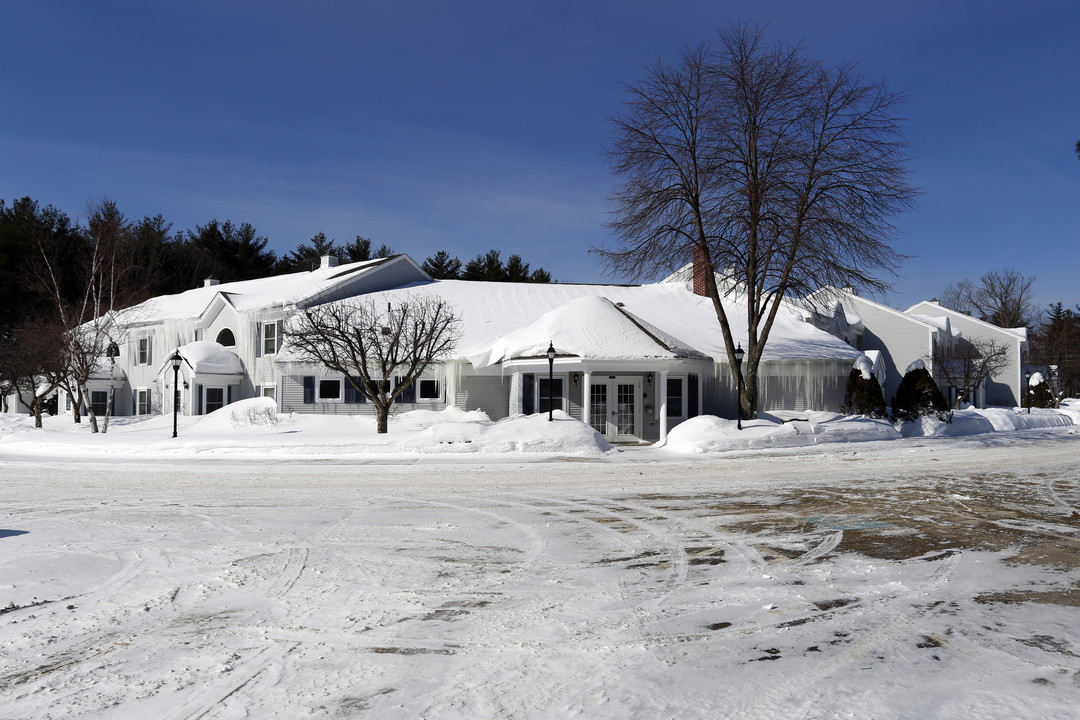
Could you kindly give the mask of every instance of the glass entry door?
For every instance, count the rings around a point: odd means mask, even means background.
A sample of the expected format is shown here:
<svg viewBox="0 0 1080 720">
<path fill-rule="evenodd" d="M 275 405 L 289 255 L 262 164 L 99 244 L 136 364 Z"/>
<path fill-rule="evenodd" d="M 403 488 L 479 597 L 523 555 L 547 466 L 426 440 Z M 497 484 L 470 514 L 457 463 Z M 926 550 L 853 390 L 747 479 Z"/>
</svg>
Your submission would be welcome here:
<svg viewBox="0 0 1080 720">
<path fill-rule="evenodd" d="M 595 379 L 591 382 L 590 393 L 590 424 L 610 441 L 636 442 L 641 438 L 641 406 L 642 398 L 640 378 L 613 376 L 605 379 Z"/>
</svg>

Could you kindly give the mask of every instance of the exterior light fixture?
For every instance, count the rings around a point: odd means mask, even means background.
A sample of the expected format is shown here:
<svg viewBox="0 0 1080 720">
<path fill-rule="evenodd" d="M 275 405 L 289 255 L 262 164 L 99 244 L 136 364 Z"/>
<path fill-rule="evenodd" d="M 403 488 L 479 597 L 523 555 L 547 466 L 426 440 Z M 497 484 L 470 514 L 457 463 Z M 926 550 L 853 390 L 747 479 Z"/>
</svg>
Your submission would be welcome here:
<svg viewBox="0 0 1080 720">
<path fill-rule="evenodd" d="M 177 348 L 169 359 L 171 365 L 174 372 L 174 391 L 173 406 L 174 424 L 172 437 L 177 438 L 177 418 L 180 401 L 180 390 L 178 378 L 179 370 L 183 360 Z"/>
<path fill-rule="evenodd" d="M 556 352 L 553 346 L 553 341 L 551 341 L 547 350 L 546 353 L 549 363 L 549 378 L 548 393 L 549 415 L 549 422 L 553 420 L 553 365 L 556 354 Z"/>
<path fill-rule="evenodd" d="M 1024 394 L 1027 410 L 1027 414 L 1030 414 L 1031 406 L 1031 394 L 1030 381 L 1032 374 L 1030 370 L 1025 372 L 1025 383 Z"/>
<path fill-rule="evenodd" d="M 733 353 L 736 366 L 736 372 L 737 394 L 736 400 L 737 408 L 737 429 L 742 431 L 741 420 L 742 411 L 741 406 L 742 382 L 741 366 L 746 352 L 741 347 L 741 341 Z"/>
</svg>

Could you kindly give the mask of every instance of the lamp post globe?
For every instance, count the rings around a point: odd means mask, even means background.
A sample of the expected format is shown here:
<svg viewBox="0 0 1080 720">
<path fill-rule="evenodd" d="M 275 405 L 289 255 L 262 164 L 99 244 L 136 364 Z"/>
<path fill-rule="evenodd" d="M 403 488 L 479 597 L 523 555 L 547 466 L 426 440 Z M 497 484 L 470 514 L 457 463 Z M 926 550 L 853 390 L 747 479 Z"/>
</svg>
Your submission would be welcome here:
<svg viewBox="0 0 1080 720">
<path fill-rule="evenodd" d="M 172 437 L 177 438 L 177 419 L 180 400 L 180 393 L 178 379 L 178 373 L 183 360 L 177 348 L 169 359 L 171 365 L 174 372 L 173 416 L 174 414 L 173 432 Z"/>
<path fill-rule="evenodd" d="M 741 406 L 742 382 L 741 367 L 745 352 L 741 347 L 741 341 L 733 353 L 735 360 L 736 370 L 737 392 L 736 402 L 737 410 L 737 429 L 742 431 L 741 420 L 742 411 Z"/>
<path fill-rule="evenodd" d="M 556 352 L 553 346 L 553 341 L 551 341 L 546 352 L 549 364 L 548 402 L 549 408 L 549 422 L 553 420 L 553 365 L 556 354 Z"/>
</svg>

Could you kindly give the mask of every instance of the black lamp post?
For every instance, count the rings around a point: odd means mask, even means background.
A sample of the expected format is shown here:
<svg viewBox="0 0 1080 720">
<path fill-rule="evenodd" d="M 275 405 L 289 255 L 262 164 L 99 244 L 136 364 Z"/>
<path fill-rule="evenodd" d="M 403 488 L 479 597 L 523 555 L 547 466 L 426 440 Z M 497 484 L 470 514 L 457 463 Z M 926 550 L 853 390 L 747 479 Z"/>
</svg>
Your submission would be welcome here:
<svg viewBox="0 0 1080 720">
<path fill-rule="evenodd" d="M 737 405 L 737 429 L 742 431 L 741 420 L 741 400 L 742 384 L 741 365 L 745 355 L 745 351 L 741 347 L 741 341 L 734 352 L 734 356 L 736 365 L 737 393 L 736 403 Z"/>
<path fill-rule="evenodd" d="M 549 347 L 546 352 L 549 363 L 549 382 L 548 389 L 549 421 L 553 421 L 553 365 L 556 353 L 552 342 L 549 342 Z"/>
<path fill-rule="evenodd" d="M 1032 374 L 1030 370 L 1025 372 L 1025 382 L 1024 395 L 1026 403 L 1027 414 L 1030 414 L 1031 404 L 1031 396 L 1030 381 Z"/>
<path fill-rule="evenodd" d="M 174 397 L 173 406 L 174 424 L 172 437 L 177 438 L 177 417 L 180 401 L 180 393 L 178 379 L 179 370 L 183 360 L 177 348 L 169 359 L 174 372 Z"/>
</svg>

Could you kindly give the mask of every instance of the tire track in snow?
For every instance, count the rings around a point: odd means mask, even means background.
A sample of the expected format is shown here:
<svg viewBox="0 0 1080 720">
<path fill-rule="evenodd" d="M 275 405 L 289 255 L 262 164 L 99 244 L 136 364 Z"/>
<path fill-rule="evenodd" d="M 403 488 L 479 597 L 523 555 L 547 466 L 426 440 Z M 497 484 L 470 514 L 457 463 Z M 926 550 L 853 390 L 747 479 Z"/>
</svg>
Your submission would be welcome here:
<svg viewBox="0 0 1080 720">
<path fill-rule="evenodd" d="M 772 682 L 744 695 L 749 695 L 753 698 L 725 711 L 723 716 L 731 720 L 756 720 L 767 717 L 782 717 L 794 707 L 799 707 L 804 716 L 812 710 L 813 700 L 799 704 L 791 699 L 814 695 L 815 689 L 821 681 L 898 636 L 918 620 L 934 612 L 935 607 L 931 605 L 919 607 L 910 604 L 912 597 L 930 591 L 945 583 L 961 561 L 964 552 L 955 551 L 948 554 L 926 580 L 904 592 L 866 604 L 863 608 L 880 613 L 884 623 L 856 640 L 840 653 L 824 658 L 819 662 L 806 665 L 810 670 L 778 684 Z M 755 629 L 774 628 L 772 623 Z M 745 633 L 749 630 L 743 628 L 738 631 Z M 917 561 L 927 560 L 918 557 Z"/>
<path fill-rule="evenodd" d="M 199 720 L 215 709 L 269 668 L 283 665 L 285 657 L 300 645 L 296 642 L 275 644 L 262 650 L 230 670 L 225 677 L 200 688 L 197 694 L 181 704 L 172 712 L 163 720 Z"/>
</svg>

